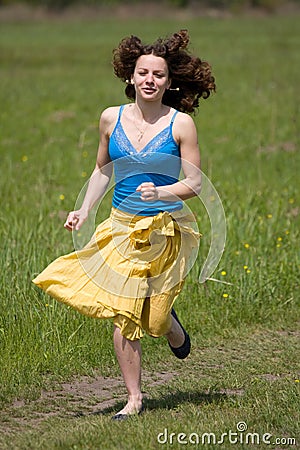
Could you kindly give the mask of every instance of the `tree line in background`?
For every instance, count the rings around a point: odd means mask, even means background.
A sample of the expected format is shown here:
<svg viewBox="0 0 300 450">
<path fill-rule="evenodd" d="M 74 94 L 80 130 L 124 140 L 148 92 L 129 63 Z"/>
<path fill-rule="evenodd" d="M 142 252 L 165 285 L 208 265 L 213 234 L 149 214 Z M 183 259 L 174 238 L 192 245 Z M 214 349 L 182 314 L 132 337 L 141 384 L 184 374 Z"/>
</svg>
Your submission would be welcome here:
<svg viewBox="0 0 300 450">
<path fill-rule="evenodd" d="M 191 6 L 201 6 L 206 7 L 227 9 L 258 8 L 263 8 L 271 11 L 287 3 L 291 3 L 286 0 L 200 0 L 196 1 L 182 0 L 164 0 L 164 3 L 172 6 L 185 8 Z M 144 0 L 126 0 L 126 2 L 119 0 L 0 0 L 0 6 L 19 4 L 21 3 L 33 6 L 45 7 L 51 9 L 63 9 L 73 5 L 88 6 L 86 7 L 116 6 L 120 4 L 127 4 L 131 6 L 144 3 Z M 161 3 L 161 0 L 152 0 L 152 3 Z M 293 3 L 300 4 L 300 0 L 294 0 Z"/>
</svg>

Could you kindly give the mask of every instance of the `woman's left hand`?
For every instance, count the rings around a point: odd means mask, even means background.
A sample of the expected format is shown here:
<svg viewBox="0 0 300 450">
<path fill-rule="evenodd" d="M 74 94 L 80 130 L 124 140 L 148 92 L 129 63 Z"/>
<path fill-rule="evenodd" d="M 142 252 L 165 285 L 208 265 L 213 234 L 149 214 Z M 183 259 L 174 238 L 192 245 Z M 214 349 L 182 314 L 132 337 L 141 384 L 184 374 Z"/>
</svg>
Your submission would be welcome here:
<svg viewBox="0 0 300 450">
<path fill-rule="evenodd" d="M 153 182 L 144 182 L 139 185 L 136 190 L 137 191 L 141 192 L 141 199 L 144 201 L 154 201 L 159 199 L 159 194 L 157 189 Z"/>
</svg>

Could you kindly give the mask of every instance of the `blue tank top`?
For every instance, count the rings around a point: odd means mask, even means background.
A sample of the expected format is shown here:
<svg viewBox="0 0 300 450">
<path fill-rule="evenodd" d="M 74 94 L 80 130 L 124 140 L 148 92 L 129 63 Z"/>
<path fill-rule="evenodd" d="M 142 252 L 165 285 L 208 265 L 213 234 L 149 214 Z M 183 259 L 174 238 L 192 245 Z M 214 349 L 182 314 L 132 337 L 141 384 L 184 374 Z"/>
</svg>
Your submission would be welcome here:
<svg viewBox="0 0 300 450">
<path fill-rule="evenodd" d="M 173 123 L 178 110 L 174 114 L 169 125 L 150 140 L 142 150 L 137 151 L 130 142 L 121 124 L 121 117 L 125 104 L 120 107 L 118 119 L 109 141 L 109 155 L 114 164 L 115 186 L 112 204 L 114 207 L 131 214 L 145 216 L 152 216 L 156 215 L 160 212 L 166 211 L 170 212 L 182 209 L 183 205 L 181 200 L 175 201 L 143 201 L 140 197 L 140 192 L 136 192 L 136 188 L 143 182 L 153 182 L 155 186 L 162 186 L 177 183 L 181 168 L 180 149 L 174 138 L 172 133 Z"/>
</svg>

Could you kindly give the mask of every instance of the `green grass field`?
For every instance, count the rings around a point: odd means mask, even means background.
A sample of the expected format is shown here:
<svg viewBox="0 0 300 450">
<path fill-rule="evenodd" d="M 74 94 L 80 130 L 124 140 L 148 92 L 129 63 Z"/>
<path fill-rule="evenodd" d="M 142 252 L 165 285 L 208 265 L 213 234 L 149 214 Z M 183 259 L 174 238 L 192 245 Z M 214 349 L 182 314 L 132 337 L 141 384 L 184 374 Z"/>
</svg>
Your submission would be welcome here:
<svg viewBox="0 0 300 450">
<path fill-rule="evenodd" d="M 1 359 L 0 372 L 0 449 L 145 450 L 183 448 L 300 449 L 300 390 L 299 230 L 300 52 L 299 17 L 235 18 L 228 19 L 199 18 L 192 20 L 105 20 L 1 24 L 0 45 L 0 131 L 1 193 L 0 228 L 1 235 L 0 342 Z M 164 340 L 142 339 L 146 413 L 125 423 L 113 424 L 109 416 L 121 406 L 125 396 L 112 346 L 112 324 L 86 318 L 51 299 L 33 286 L 30 280 L 56 257 L 73 249 L 72 237 L 62 226 L 67 211 L 72 210 L 78 194 L 94 167 L 97 148 L 99 115 L 105 107 L 126 102 L 121 82 L 112 75 L 111 51 L 125 35 L 136 34 L 148 42 L 181 28 L 189 28 L 193 50 L 212 64 L 218 92 L 202 104 L 195 119 L 199 135 L 203 171 L 214 184 L 222 200 L 227 220 L 227 241 L 222 260 L 212 277 L 231 284 L 212 282 L 198 284 L 198 273 L 209 249 L 211 224 L 199 199 L 190 200 L 188 204 L 196 214 L 203 237 L 198 259 L 177 302 L 177 311 L 192 336 L 193 352 L 185 362 L 175 360 Z M 107 197 L 99 213 L 99 221 L 108 216 L 110 203 Z M 203 433 L 215 433 L 216 443 L 211 436 L 201 441 Z M 231 432 L 238 436 L 225 437 L 222 444 L 221 434 Z M 239 422 L 246 422 L 248 429 L 244 432 Z M 261 438 L 266 433 L 272 434 L 270 440 Z"/>
</svg>

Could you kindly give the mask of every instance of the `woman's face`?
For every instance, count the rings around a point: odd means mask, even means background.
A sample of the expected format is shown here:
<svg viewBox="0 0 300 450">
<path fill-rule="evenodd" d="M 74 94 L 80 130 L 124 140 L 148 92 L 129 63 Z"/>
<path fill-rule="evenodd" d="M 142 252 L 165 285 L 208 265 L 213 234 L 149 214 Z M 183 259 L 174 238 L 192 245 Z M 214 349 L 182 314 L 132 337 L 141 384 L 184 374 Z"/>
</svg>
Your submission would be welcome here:
<svg viewBox="0 0 300 450">
<path fill-rule="evenodd" d="M 168 66 L 164 58 L 151 54 L 140 56 L 137 60 L 132 80 L 135 86 L 136 94 L 138 96 L 145 100 L 153 101 L 157 100 L 161 100 L 166 89 L 170 86 L 171 82 L 169 80 Z"/>
</svg>

